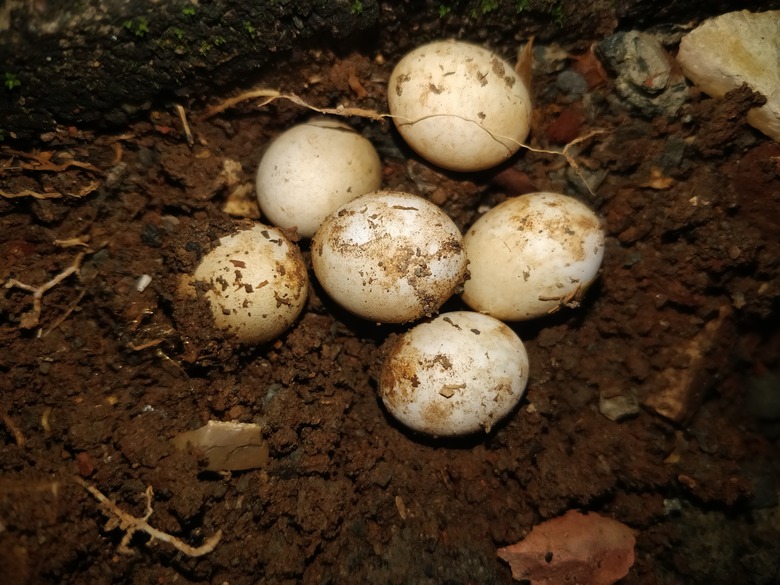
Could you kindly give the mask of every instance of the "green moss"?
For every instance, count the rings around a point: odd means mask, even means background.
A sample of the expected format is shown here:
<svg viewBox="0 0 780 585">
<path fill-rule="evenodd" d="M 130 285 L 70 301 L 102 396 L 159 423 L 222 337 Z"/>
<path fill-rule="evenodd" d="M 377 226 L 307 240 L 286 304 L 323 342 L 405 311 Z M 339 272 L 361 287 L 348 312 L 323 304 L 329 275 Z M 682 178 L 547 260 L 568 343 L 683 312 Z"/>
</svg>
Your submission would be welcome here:
<svg viewBox="0 0 780 585">
<path fill-rule="evenodd" d="M 182 40 L 184 36 L 184 31 L 181 29 L 177 27 L 172 27 L 171 32 L 178 40 Z"/>
<path fill-rule="evenodd" d="M 196 12 L 196 8 L 193 6 L 187 6 L 182 9 L 182 14 L 185 16 L 194 16 Z"/>
<path fill-rule="evenodd" d="M 137 20 L 135 19 L 126 20 L 123 24 L 124 28 L 138 37 L 144 37 L 149 30 L 148 26 L 149 24 L 148 20 L 144 17 L 139 17 Z"/>
<path fill-rule="evenodd" d="M 364 8 L 362 3 L 361 0 L 354 0 L 352 4 L 351 11 L 353 15 L 359 15 L 363 13 Z"/>
<path fill-rule="evenodd" d="M 249 21 L 244 21 L 243 23 L 244 29 L 249 36 L 254 39 L 255 37 L 256 30 Z"/>
<path fill-rule="evenodd" d="M 455 10 L 462 11 L 467 11 L 471 18 L 477 18 L 481 15 L 486 14 L 495 10 L 500 6 L 500 0 L 452 0 L 451 2 L 445 3 L 441 3 L 438 8 L 439 18 L 443 17 Z"/>
<path fill-rule="evenodd" d="M 445 3 L 439 3 L 438 8 L 439 17 L 443 17 L 455 10 L 461 10 L 467 12 L 473 18 L 477 18 L 481 15 L 485 15 L 497 11 L 503 6 L 507 8 L 513 7 L 517 15 L 525 11 L 534 10 L 543 11 L 551 15 L 557 24 L 562 24 L 564 17 L 562 0 L 548 0 L 534 3 L 530 0 L 515 0 L 511 2 L 504 0 L 452 0 Z"/>
<path fill-rule="evenodd" d="M 200 46 L 199 49 L 200 54 L 205 56 L 206 55 L 212 50 L 213 46 L 209 43 L 207 41 L 203 41 Z"/>
<path fill-rule="evenodd" d="M 481 0 L 479 4 L 479 8 L 482 14 L 487 14 L 495 10 L 499 7 L 499 0 Z"/>
<path fill-rule="evenodd" d="M 549 12 L 553 20 L 557 25 L 561 26 L 564 22 L 565 16 L 562 3 L 556 3 L 551 7 Z"/>
<path fill-rule="evenodd" d="M 221 36 L 218 36 L 213 39 L 213 42 L 214 46 L 218 47 L 223 45 L 227 42 L 225 38 Z"/>
<path fill-rule="evenodd" d="M 21 82 L 14 73 L 5 72 L 4 77 L 4 85 L 7 90 L 11 91 L 21 86 Z"/>
</svg>

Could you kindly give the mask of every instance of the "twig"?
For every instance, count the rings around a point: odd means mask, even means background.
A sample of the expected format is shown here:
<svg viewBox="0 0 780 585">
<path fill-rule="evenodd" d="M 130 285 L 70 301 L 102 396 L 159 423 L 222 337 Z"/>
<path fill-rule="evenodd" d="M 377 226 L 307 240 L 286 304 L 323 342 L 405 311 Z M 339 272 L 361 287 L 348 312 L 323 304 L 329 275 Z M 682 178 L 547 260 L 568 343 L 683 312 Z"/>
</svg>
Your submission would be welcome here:
<svg viewBox="0 0 780 585">
<path fill-rule="evenodd" d="M 22 315 L 20 326 L 24 329 L 30 329 L 39 325 L 42 308 L 42 300 L 43 294 L 73 274 L 79 274 L 81 263 L 87 251 L 81 251 L 76 257 L 72 265 L 61 272 L 49 281 L 38 287 L 33 286 L 23 283 L 16 279 L 9 279 L 5 284 L 5 288 L 9 289 L 15 287 L 33 293 L 33 307 L 31 311 Z"/>
<path fill-rule="evenodd" d="M 46 435 L 49 435 L 51 432 L 51 428 L 49 420 L 53 409 L 52 407 L 46 407 L 42 413 L 40 423 L 43 430 Z"/>
<path fill-rule="evenodd" d="M 215 534 L 205 540 L 204 544 L 198 547 L 192 547 L 176 537 L 154 528 L 146 522 L 152 514 L 153 489 L 151 485 L 147 487 L 145 494 L 146 500 L 145 515 L 141 518 L 137 518 L 125 512 L 95 487 L 91 485 L 78 476 L 74 476 L 74 480 L 88 491 L 101 505 L 102 511 L 110 517 L 105 527 L 107 531 L 119 528 L 125 532 L 117 551 L 124 554 L 135 554 L 128 546 L 135 532 L 144 532 L 153 540 L 158 540 L 168 543 L 184 554 L 191 557 L 198 557 L 212 552 L 220 540 L 223 532 L 219 529 Z"/>
<path fill-rule="evenodd" d="M 25 448 L 26 440 L 21 430 L 15 422 L 10 416 L 4 406 L 0 405 L 0 418 L 14 437 L 15 443 L 21 448 Z"/>
<path fill-rule="evenodd" d="M 86 290 L 81 290 L 77 298 L 65 312 L 65 313 L 58 318 L 49 328 L 49 329 L 42 333 L 40 337 L 44 338 L 59 327 L 73 312 L 86 294 Z"/>
<path fill-rule="evenodd" d="M 91 236 L 88 235 L 84 235 L 82 236 L 65 239 L 55 239 L 53 243 L 58 246 L 64 248 L 77 247 L 81 247 L 88 248 L 89 246 L 88 242 Z"/>
<path fill-rule="evenodd" d="M 29 153 L 5 148 L 2 152 L 19 158 L 33 161 L 33 164 L 21 162 L 19 168 L 26 170 L 57 172 L 61 172 L 72 167 L 83 169 L 101 175 L 103 171 L 90 163 L 83 162 L 73 159 L 68 160 L 60 164 L 52 163 L 50 159 L 54 153 L 52 152 L 46 152 L 38 154 L 34 153 Z"/>
<path fill-rule="evenodd" d="M 136 345 L 129 341 L 127 345 L 132 351 L 140 351 L 152 347 L 159 345 L 165 341 L 163 338 L 159 338 Z"/>
<path fill-rule="evenodd" d="M 189 125 L 187 119 L 186 113 L 183 107 L 179 104 L 173 104 L 180 118 L 182 124 L 188 146 L 192 147 L 194 143 L 194 138 Z"/>
<path fill-rule="evenodd" d="M 20 191 L 15 193 L 0 190 L 0 196 L 9 199 L 24 197 L 32 197 L 38 199 L 55 199 L 67 196 L 69 197 L 82 198 L 100 188 L 100 183 L 96 181 L 90 181 L 78 191 L 71 193 L 64 193 L 57 191 L 51 191 L 42 193 L 26 189 Z"/>
<path fill-rule="evenodd" d="M 2 190 L 0 190 L 0 196 L 8 199 L 24 197 L 32 197 L 38 199 L 54 199 L 64 197 L 63 193 L 56 191 L 41 193 L 27 189 L 24 189 L 18 192 L 13 193 Z"/>
</svg>

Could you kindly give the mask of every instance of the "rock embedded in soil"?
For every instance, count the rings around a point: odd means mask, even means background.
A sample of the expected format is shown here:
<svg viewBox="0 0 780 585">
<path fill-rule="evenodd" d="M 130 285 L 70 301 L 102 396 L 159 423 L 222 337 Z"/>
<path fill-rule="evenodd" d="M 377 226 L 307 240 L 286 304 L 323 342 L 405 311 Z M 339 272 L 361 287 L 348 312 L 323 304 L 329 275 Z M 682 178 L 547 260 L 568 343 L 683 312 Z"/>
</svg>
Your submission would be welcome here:
<svg viewBox="0 0 780 585">
<path fill-rule="evenodd" d="M 192 448 L 202 452 L 207 462 L 206 469 L 214 471 L 237 471 L 264 467 L 268 464 L 269 456 L 269 447 L 263 439 L 261 426 L 253 423 L 241 423 L 210 420 L 207 424 L 197 429 L 180 433 L 172 441 L 174 446 L 181 450 Z"/>
<path fill-rule="evenodd" d="M 765 97 L 767 101 L 762 107 L 749 110 L 747 117 L 747 122 L 776 141 L 780 141 L 780 14 L 778 10 L 755 13 L 745 10 L 729 13 L 707 20 L 681 40 L 677 60 L 686 76 L 697 86 L 710 96 L 719 97 L 745 83 Z"/>
<path fill-rule="evenodd" d="M 650 34 L 637 31 L 615 33 L 603 41 L 597 47 L 598 51 L 617 76 L 615 84 L 616 90 L 627 103 L 647 116 L 654 116 L 664 114 L 674 116 L 687 99 L 687 90 L 684 78 L 674 69 L 672 59 L 658 40 Z"/>
<path fill-rule="evenodd" d="M 659 414 L 678 423 L 687 422 L 695 415 L 707 391 L 718 376 L 729 364 L 729 354 L 736 334 L 730 308 L 723 306 L 720 311 L 719 315 L 704 325 L 698 334 L 678 348 L 679 355 L 688 363 L 685 367 L 679 368 L 671 365 L 660 372 L 659 381 L 662 387 L 645 397 L 644 404 Z"/>
</svg>

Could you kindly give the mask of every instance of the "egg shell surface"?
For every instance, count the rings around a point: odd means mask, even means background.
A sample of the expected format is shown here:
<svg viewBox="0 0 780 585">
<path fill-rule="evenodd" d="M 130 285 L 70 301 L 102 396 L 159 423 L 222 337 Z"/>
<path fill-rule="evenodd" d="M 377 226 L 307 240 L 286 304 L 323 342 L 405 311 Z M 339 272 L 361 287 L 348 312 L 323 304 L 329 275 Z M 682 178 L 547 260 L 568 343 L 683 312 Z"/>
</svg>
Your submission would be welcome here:
<svg viewBox="0 0 780 585">
<path fill-rule="evenodd" d="M 195 294 L 209 303 L 215 326 L 233 335 L 242 343 L 263 343 L 276 338 L 293 324 L 305 306 L 309 287 L 306 267 L 298 247 L 287 239 L 279 229 L 259 224 L 225 237 L 204 257 L 192 276 L 183 281 L 182 286 L 188 295 Z"/>
<path fill-rule="evenodd" d="M 530 128 L 531 102 L 528 89 L 509 63 L 487 49 L 470 43 L 449 40 L 435 42 L 418 47 L 403 57 L 393 70 L 388 85 L 388 106 L 394 122 L 404 140 L 422 157 L 443 168 L 458 171 L 477 171 L 496 166 L 514 154 L 527 137 Z"/>
<path fill-rule="evenodd" d="M 483 430 L 487 432 L 516 406 L 525 391 L 529 370 L 528 357 L 522 341 L 506 324 L 489 316 L 469 311 L 457 311 L 442 314 L 429 322 L 418 324 L 400 337 L 387 356 L 381 372 L 379 390 L 385 406 L 394 417 L 410 429 L 435 436 L 458 436 Z"/>
<path fill-rule="evenodd" d="M 540 192 L 512 198 L 498 205 L 479 218 L 465 234 L 464 242 L 469 260 L 470 279 L 465 283 L 462 298 L 474 310 L 508 321 L 532 319 L 554 312 L 564 305 L 575 306 L 593 280 L 597 277 L 604 253 L 604 235 L 599 218 L 587 206 L 573 198 L 558 193 Z"/>
<path fill-rule="evenodd" d="M 349 311 L 362 318 L 384 323 L 404 323 L 435 313 L 442 304 L 460 288 L 466 276 L 467 263 L 461 233 L 455 224 L 438 206 L 416 195 L 393 191 L 377 191 L 360 197 L 344 205 L 325 219 L 312 241 L 312 264 L 318 280 L 329 296 Z"/>
<path fill-rule="evenodd" d="M 284 229 L 296 228 L 301 237 L 310 238 L 327 215 L 343 204 L 365 193 L 379 189 L 382 177 L 382 164 L 376 151 L 369 141 L 344 123 L 327 119 L 317 119 L 290 128 L 274 140 L 261 159 L 256 176 L 256 191 L 260 209 L 269 222 Z"/>
</svg>

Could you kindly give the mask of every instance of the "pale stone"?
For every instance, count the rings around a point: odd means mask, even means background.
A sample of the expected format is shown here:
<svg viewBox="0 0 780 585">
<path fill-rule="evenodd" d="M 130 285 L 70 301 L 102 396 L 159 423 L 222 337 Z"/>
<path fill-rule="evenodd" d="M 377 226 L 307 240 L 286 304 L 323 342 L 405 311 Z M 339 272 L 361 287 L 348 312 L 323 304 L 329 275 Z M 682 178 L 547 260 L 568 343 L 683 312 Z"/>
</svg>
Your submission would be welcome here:
<svg viewBox="0 0 780 585">
<path fill-rule="evenodd" d="M 750 124 L 776 141 L 780 142 L 780 10 L 753 13 L 745 10 L 729 13 L 707 20 L 682 39 L 677 58 L 686 77 L 710 96 L 719 97 L 745 83 L 766 97 L 767 102 L 763 107 L 751 109 L 746 118 Z"/>
<path fill-rule="evenodd" d="M 262 430 L 259 425 L 252 423 L 227 422 L 210 420 L 207 424 L 195 430 L 183 432 L 174 437 L 172 442 L 177 449 L 185 450 L 191 447 L 201 451 L 207 460 L 207 465 L 206 469 L 216 471 L 233 471 L 267 467 L 269 459 L 269 448 L 262 436 Z"/>
</svg>

